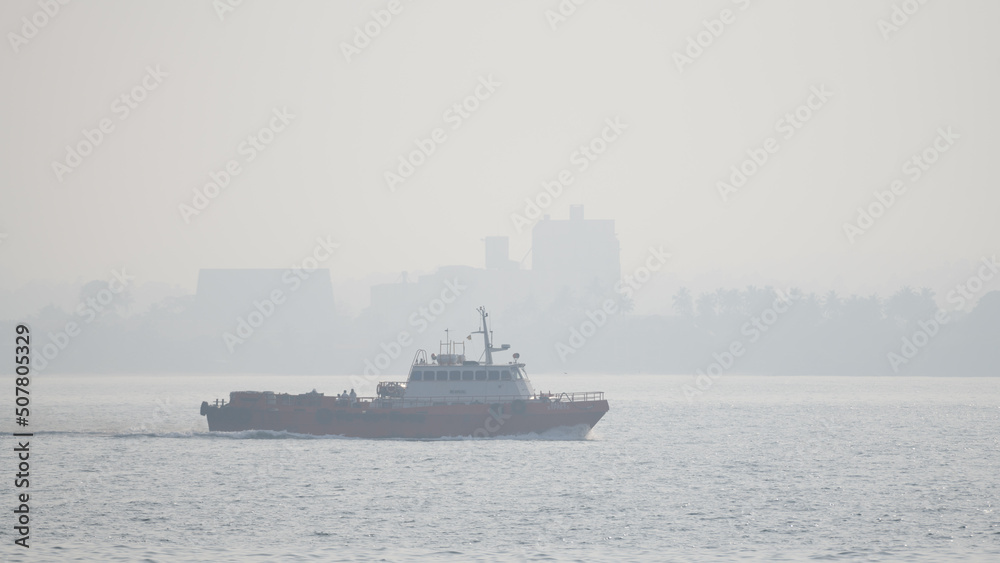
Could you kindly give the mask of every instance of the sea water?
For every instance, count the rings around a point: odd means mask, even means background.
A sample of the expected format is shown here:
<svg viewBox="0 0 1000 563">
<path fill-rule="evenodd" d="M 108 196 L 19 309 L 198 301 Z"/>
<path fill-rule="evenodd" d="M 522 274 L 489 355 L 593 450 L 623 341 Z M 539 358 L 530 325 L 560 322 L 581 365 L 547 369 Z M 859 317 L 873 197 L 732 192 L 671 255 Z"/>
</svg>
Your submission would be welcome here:
<svg viewBox="0 0 1000 563">
<path fill-rule="evenodd" d="M 567 428 L 546 434 L 496 439 L 366 440 L 267 432 L 209 433 L 198 406 L 237 390 L 337 393 L 350 386 L 350 377 L 236 375 L 38 376 L 31 383 L 30 549 L 14 546 L 15 463 L 13 416 L 3 416 L 4 452 L 0 457 L 0 556 L 9 561 L 253 561 L 680 560 L 919 560 L 1000 561 L 1000 378 L 912 378 L 723 376 L 700 387 L 693 376 L 613 375 L 536 375 L 532 379 L 540 391 L 604 391 L 612 409 L 591 432 Z M 13 395 L 7 394 L 2 411 L 13 415 Z"/>
</svg>

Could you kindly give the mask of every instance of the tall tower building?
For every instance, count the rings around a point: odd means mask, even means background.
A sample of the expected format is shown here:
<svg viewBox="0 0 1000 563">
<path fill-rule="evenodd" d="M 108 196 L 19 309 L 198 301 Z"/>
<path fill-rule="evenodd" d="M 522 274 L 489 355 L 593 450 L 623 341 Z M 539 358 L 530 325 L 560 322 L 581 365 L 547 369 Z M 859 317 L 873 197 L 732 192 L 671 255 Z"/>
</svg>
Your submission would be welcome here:
<svg viewBox="0 0 1000 563">
<path fill-rule="evenodd" d="M 620 280 L 620 246 L 615 231 L 613 220 L 585 220 L 582 205 L 572 205 L 570 209 L 570 218 L 566 220 L 553 220 L 547 217 L 534 226 L 532 233 L 532 270 L 557 287 L 566 286 L 579 289 L 592 287 L 611 288 Z"/>
</svg>

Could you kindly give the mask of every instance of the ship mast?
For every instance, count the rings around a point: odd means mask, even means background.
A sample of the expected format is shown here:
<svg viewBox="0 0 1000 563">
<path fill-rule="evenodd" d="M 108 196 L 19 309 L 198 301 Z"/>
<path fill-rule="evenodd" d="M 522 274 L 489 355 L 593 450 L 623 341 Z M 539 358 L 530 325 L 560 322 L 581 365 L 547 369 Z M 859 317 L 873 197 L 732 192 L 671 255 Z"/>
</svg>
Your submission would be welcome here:
<svg viewBox="0 0 1000 563">
<path fill-rule="evenodd" d="M 482 333 L 484 337 L 484 343 L 486 364 L 489 365 L 493 364 L 492 358 L 492 349 L 486 319 L 488 314 L 483 306 L 481 306 L 476 310 L 481 314 L 482 330 L 473 332 L 473 334 Z"/>
<path fill-rule="evenodd" d="M 476 310 L 480 313 L 482 322 L 482 330 L 472 332 L 472 334 L 477 334 L 481 333 L 484 335 L 485 357 L 487 365 L 492 365 L 493 361 L 492 352 L 497 352 L 509 350 L 511 345 L 507 344 L 503 344 L 498 348 L 493 347 L 491 341 L 491 334 L 487 327 L 487 319 L 488 314 L 483 306 L 481 306 Z"/>
</svg>

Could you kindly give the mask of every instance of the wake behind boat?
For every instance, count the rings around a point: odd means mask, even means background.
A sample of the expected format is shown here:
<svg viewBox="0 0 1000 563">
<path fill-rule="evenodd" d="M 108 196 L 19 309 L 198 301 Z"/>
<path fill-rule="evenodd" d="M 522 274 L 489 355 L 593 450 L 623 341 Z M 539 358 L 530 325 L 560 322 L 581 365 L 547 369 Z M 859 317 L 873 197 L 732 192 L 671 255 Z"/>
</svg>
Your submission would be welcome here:
<svg viewBox="0 0 1000 563">
<path fill-rule="evenodd" d="M 229 401 L 202 402 L 201 412 L 207 419 L 210 431 L 271 430 L 316 435 L 336 435 L 365 438 L 411 438 L 424 439 L 457 436 L 481 437 L 538 433 L 560 427 L 585 426 L 592 429 L 610 408 L 602 392 L 536 393 L 516 352 L 511 362 L 496 364 L 492 353 L 508 351 L 510 346 L 493 347 L 487 324 L 488 313 L 480 306 L 481 330 L 471 333 L 484 335 L 484 361 L 466 361 L 463 342 L 442 342 L 438 354 L 430 354 L 430 362 L 424 349 L 416 352 L 406 381 L 385 381 L 378 384 L 375 397 L 326 396 L 315 391 L 296 395 L 251 391 L 231 391 Z"/>
</svg>

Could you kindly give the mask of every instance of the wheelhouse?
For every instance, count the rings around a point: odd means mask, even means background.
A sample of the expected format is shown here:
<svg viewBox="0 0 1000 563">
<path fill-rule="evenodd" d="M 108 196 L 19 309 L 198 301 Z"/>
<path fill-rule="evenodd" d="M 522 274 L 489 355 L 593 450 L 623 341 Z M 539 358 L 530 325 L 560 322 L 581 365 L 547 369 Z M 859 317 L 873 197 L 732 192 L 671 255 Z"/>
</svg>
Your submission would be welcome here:
<svg viewBox="0 0 1000 563">
<path fill-rule="evenodd" d="M 480 402 L 504 397 L 508 400 L 532 398 L 535 393 L 527 376 L 525 364 L 518 362 L 519 354 L 513 354 L 513 362 L 494 364 L 493 353 L 506 351 L 511 348 L 506 343 L 495 348 L 491 341 L 491 334 L 487 326 L 487 314 L 484 308 L 479 307 L 482 323 L 481 330 L 469 334 L 483 334 L 483 361 L 467 361 L 465 341 L 440 341 L 438 353 L 429 355 L 423 350 L 417 350 L 406 381 L 397 383 L 392 393 L 385 396 L 406 399 L 434 399 L 447 397 L 447 403 L 460 402 Z"/>
<path fill-rule="evenodd" d="M 472 382 L 477 381 L 513 381 L 526 379 L 522 364 L 511 364 L 502 366 L 490 365 L 465 366 L 457 367 L 428 365 L 424 366 L 416 365 L 412 366 L 407 382 L 426 382 L 435 381 L 442 382 L 449 381 L 453 382 L 458 381 Z"/>
</svg>

